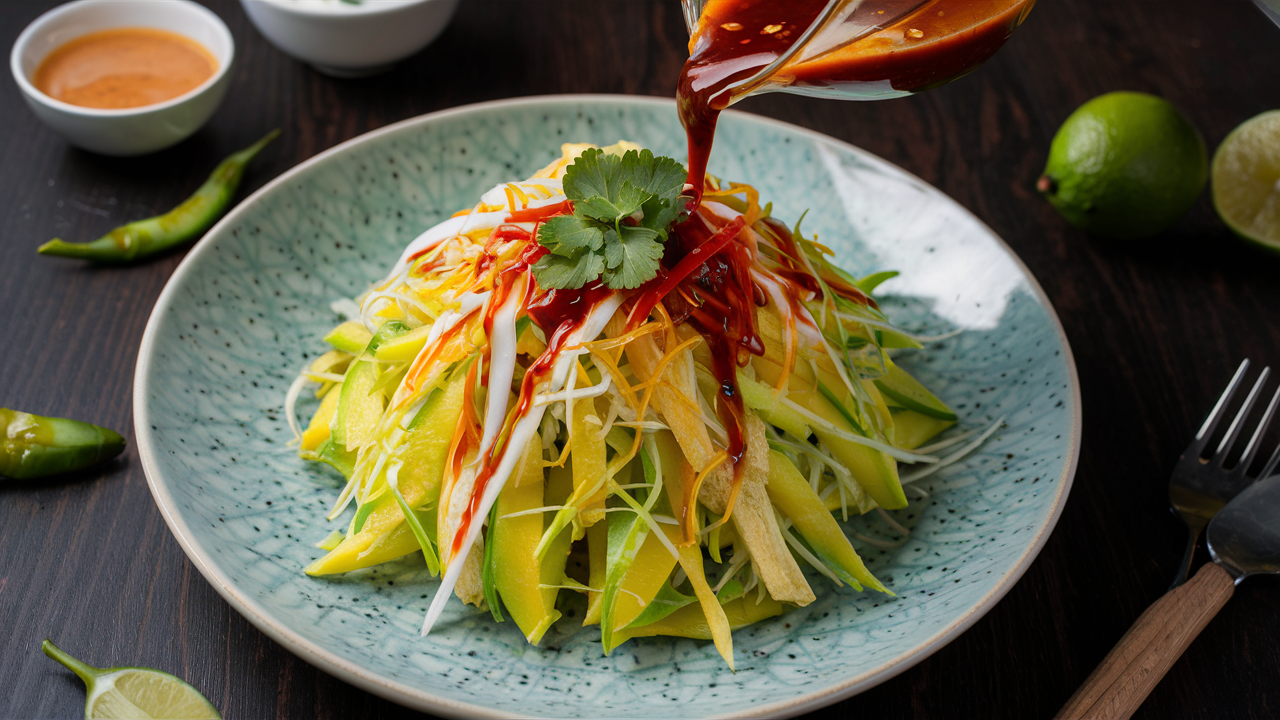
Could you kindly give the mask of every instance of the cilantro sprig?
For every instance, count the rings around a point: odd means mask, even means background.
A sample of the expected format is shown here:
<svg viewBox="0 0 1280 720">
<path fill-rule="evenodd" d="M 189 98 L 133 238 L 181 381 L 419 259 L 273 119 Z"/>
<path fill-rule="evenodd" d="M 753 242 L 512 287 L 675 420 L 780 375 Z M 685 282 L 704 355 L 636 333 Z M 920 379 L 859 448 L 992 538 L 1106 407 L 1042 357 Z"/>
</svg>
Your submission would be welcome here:
<svg viewBox="0 0 1280 720">
<path fill-rule="evenodd" d="M 620 157 L 594 148 L 584 152 L 568 167 L 562 183 L 566 197 L 573 202 L 574 214 L 550 218 L 539 227 L 538 242 L 549 251 L 532 268 L 539 286 L 550 289 L 576 289 L 600 277 L 610 289 L 634 289 L 656 276 L 669 229 L 686 209 L 687 199 L 680 196 L 688 173 L 682 165 L 670 157 L 656 156 L 650 150 L 630 150 Z"/>
</svg>

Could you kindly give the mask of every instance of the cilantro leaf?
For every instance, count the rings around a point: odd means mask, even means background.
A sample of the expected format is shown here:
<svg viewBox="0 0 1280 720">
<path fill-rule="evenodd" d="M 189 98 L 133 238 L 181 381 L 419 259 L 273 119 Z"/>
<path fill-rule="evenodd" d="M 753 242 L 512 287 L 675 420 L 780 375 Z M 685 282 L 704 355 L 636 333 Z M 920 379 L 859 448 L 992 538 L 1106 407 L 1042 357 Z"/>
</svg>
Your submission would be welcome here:
<svg viewBox="0 0 1280 720">
<path fill-rule="evenodd" d="M 575 214 L 581 214 L 608 222 L 615 222 L 636 212 L 650 194 L 628 182 L 629 169 L 623 158 L 593 148 L 585 151 L 568 169 L 562 183 L 567 197 L 575 202 Z M 628 151 L 627 156 L 635 156 L 635 151 Z"/>
<path fill-rule="evenodd" d="M 687 199 L 681 196 L 686 178 L 686 168 L 669 157 L 655 157 L 650 150 L 631 150 L 618 157 L 594 148 L 586 150 L 567 169 L 562 183 L 566 197 L 573 202 L 573 215 L 550 218 L 539 227 L 538 240 L 549 252 L 534 267 L 535 278 L 543 288 L 578 288 L 602 275 L 605 282 L 612 289 L 633 289 L 656 277 L 670 226 L 686 211 Z"/>
<path fill-rule="evenodd" d="M 649 199 L 651 195 L 634 187 L 630 182 L 623 182 L 620 188 L 610 197 L 594 196 L 584 200 L 575 202 L 575 212 L 610 224 L 632 215 L 640 209 L 645 201 Z"/>
<path fill-rule="evenodd" d="M 622 157 L 606 154 L 597 149 L 588 149 L 570 166 L 564 179 L 565 195 L 575 202 L 575 213 L 598 219 L 604 222 L 616 222 L 635 213 L 655 196 L 673 201 L 682 191 L 687 175 L 686 171 L 677 161 L 667 157 L 656 157 L 647 149 L 641 151 L 629 150 Z"/>
<path fill-rule="evenodd" d="M 564 257 L 574 257 L 584 250 L 599 251 L 604 244 L 604 228 L 595 222 L 572 215 L 552 217 L 540 225 L 537 239 L 550 253 Z"/>
<path fill-rule="evenodd" d="M 664 248 L 658 232 L 650 228 L 635 226 L 621 226 L 620 233 L 610 230 L 605 234 L 604 257 L 606 265 L 603 275 L 606 285 L 612 289 L 634 289 L 656 276 Z"/>
<path fill-rule="evenodd" d="M 623 157 L 623 164 L 629 177 L 629 182 L 639 189 L 651 195 L 672 199 L 680 194 L 687 179 L 687 170 L 672 158 L 663 156 L 655 157 L 650 150 L 645 149 L 637 153 L 630 151 Z"/>
<path fill-rule="evenodd" d="M 604 256 L 591 252 L 584 252 L 575 257 L 568 257 L 551 254 L 544 255 L 533 267 L 534 276 L 540 287 L 548 289 L 574 289 L 579 288 L 598 277 L 604 269 Z"/>
<path fill-rule="evenodd" d="M 656 196 L 647 201 L 641 206 L 642 218 L 639 225 L 659 232 L 665 242 L 668 227 L 677 220 L 679 216 L 684 210 L 687 200 L 679 197 L 672 199 Z"/>
</svg>

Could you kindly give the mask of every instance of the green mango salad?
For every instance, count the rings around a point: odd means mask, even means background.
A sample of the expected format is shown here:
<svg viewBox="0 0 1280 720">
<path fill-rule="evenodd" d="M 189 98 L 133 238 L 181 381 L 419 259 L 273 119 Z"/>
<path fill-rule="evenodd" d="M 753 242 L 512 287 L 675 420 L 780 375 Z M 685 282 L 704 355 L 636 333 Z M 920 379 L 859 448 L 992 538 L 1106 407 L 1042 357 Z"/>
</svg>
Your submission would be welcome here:
<svg viewBox="0 0 1280 720">
<path fill-rule="evenodd" d="M 346 573 L 420 552 L 431 575 L 441 576 L 422 628 L 428 634 L 451 594 L 511 623 L 535 646 L 562 616 L 564 595 L 585 595 L 585 625 L 599 625 L 605 654 L 633 637 L 664 635 L 711 640 L 732 668 L 732 631 L 816 600 L 805 567 L 839 585 L 891 594 L 865 565 L 837 518 L 907 507 L 904 485 L 972 452 L 1001 423 L 925 446 L 959 420 L 950 408 L 891 359 L 890 351 L 921 347 L 922 339 L 893 326 L 870 293 L 893 272 L 858 279 L 831 263 L 831 250 L 772 216 L 753 187 L 709 177 L 701 189 L 688 186 L 682 165 L 625 142 L 606 148 L 565 144 L 562 157 L 525 181 L 502 184 L 412 242 L 385 278 L 347 307 L 350 318 L 324 337 L 333 349 L 311 363 L 290 389 L 286 405 L 303 457 L 329 464 L 347 478 L 328 519 L 355 507 L 349 526 L 319 544 L 328 552 L 305 569 L 314 577 Z M 318 383 L 319 407 L 305 429 L 295 421 L 294 405 L 309 383 Z M 900 476 L 899 463 L 915 464 L 912 474 Z"/>
</svg>

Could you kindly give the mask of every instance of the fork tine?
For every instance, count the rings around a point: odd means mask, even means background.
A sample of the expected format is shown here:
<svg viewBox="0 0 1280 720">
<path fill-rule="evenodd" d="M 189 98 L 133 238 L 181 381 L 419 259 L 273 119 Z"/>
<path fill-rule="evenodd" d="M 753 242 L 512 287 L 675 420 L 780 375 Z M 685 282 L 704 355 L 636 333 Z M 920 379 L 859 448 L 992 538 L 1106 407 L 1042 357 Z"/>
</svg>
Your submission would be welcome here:
<svg viewBox="0 0 1280 720">
<path fill-rule="evenodd" d="M 1259 377 L 1249 392 L 1217 448 L 1214 455 L 1219 468 L 1223 467 L 1228 452 L 1237 439 L 1257 398 L 1261 392 L 1270 373 L 1269 367 L 1263 369 Z"/>
<path fill-rule="evenodd" d="M 1259 449 L 1262 439 L 1272 420 L 1280 401 L 1280 387 L 1273 395 L 1259 424 L 1249 441 L 1242 455 L 1237 467 L 1241 474 L 1247 473 L 1249 467 L 1252 463 Z M 1260 479 L 1267 476 L 1261 474 Z"/>
<path fill-rule="evenodd" d="M 1197 433 L 1193 442 L 1188 450 L 1189 455 L 1193 449 L 1195 455 L 1199 455 L 1207 443 L 1210 436 L 1221 418 L 1223 411 L 1238 387 L 1251 361 L 1246 358 L 1242 362 L 1228 385 Z"/>
<path fill-rule="evenodd" d="M 1259 481 L 1260 480 L 1270 477 L 1280 463 L 1280 446 L 1279 444 L 1271 456 L 1263 470 L 1258 476 Z M 1280 390 L 1276 393 L 1280 396 Z"/>
</svg>

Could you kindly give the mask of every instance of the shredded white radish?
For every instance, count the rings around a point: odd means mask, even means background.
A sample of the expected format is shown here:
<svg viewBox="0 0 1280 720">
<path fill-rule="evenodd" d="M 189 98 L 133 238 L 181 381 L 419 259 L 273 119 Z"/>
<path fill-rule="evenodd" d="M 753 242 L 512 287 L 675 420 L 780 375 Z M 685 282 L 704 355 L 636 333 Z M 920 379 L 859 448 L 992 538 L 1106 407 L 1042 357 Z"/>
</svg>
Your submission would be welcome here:
<svg viewBox="0 0 1280 720">
<path fill-rule="evenodd" d="M 938 442 L 916 448 L 913 451 L 924 454 L 932 454 L 965 440 L 977 433 L 979 431 L 975 429 L 969 430 Z"/>
<path fill-rule="evenodd" d="M 607 375 L 599 384 L 580 389 L 568 387 L 561 392 L 535 396 L 534 406 L 547 405 L 558 402 L 564 402 L 571 403 L 579 399 L 598 397 L 605 394 L 612 383 L 612 377 Z M 574 382 L 572 377 L 570 383 Z"/>
<path fill-rule="evenodd" d="M 659 421 L 642 421 L 636 422 L 622 421 L 614 422 L 614 426 L 639 430 L 643 432 L 655 432 L 663 430 L 670 430 L 669 426 Z"/>
<path fill-rule="evenodd" d="M 508 215 L 505 211 L 484 213 L 476 212 L 449 218 L 425 231 L 408 244 L 395 266 L 397 271 L 408 262 L 411 257 L 420 252 L 434 247 L 442 242 L 459 236 L 471 230 L 494 228 L 503 223 Z"/>
<path fill-rule="evenodd" d="M 860 316 L 850 315 L 846 313 L 836 313 L 838 318 L 844 320 L 882 329 L 901 335 L 911 340 L 924 344 L 941 342 L 959 336 L 965 332 L 965 328 L 959 328 L 936 335 L 920 335 L 907 331 L 888 322 Z"/>
<path fill-rule="evenodd" d="M 750 557 L 748 553 L 735 551 L 729 566 L 726 570 L 724 575 L 713 588 L 713 592 L 718 593 L 746 564 Z"/>
<path fill-rule="evenodd" d="M 648 506 L 642 506 L 626 492 L 620 489 L 618 485 L 609 481 L 617 496 L 625 502 L 628 507 L 614 509 L 623 509 L 636 512 L 649 528 L 653 529 L 656 536 L 661 544 L 675 557 L 679 557 L 678 551 L 664 532 L 658 531 L 656 524 L 665 520 L 652 516 L 648 511 Z M 610 508 L 604 511 L 609 512 Z"/>
<path fill-rule="evenodd" d="M 907 536 L 911 534 L 910 530 L 896 521 L 892 517 L 887 511 L 882 508 L 876 508 L 877 511 L 887 524 L 900 535 Z"/>
<path fill-rule="evenodd" d="M 914 495 L 916 500 L 925 500 L 932 496 L 925 490 L 918 485 L 912 484 L 903 486 L 904 492 L 909 492 Z"/>
<path fill-rule="evenodd" d="M 361 303 L 360 316 L 361 322 L 371 331 L 376 331 L 378 325 L 374 316 L 386 306 L 380 302 L 404 303 L 417 309 L 430 318 L 435 318 L 438 314 L 418 299 L 406 294 L 392 291 L 371 291 L 364 296 Z M 407 312 L 405 317 L 411 317 Z"/>
<path fill-rule="evenodd" d="M 902 477 L 900 482 L 904 485 L 911 483 L 928 476 L 941 469 L 960 460 L 983 444 L 987 438 L 1003 425 L 1006 416 L 1001 416 L 978 437 L 954 453 L 942 459 L 927 467 Z"/>
<path fill-rule="evenodd" d="M 810 565 L 821 574 L 835 582 L 838 587 L 842 587 L 844 583 L 820 560 L 799 542 L 786 526 L 780 524 L 779 528 L 787 544 Z M 790 525 L 789 520 L 786 525 Z"/>
<path fill-rule="evenodd" d="M 610 404 L 606 414 L 606 420 L 596 437 L 597 440 L 603 440 L 607 437 L 619 415 L 620 409 L 623 403 L 622 397 L 615 392 L 611 394 Z M 606 388 L 606 393 L 612 388 L 612 384 Z"/>
<path fill-rule="evenodd" d="M 482 528 L 482 522 L 472 522 L 468 527 L 457 557 L 452 557 L 424 620 L 421 635 L 427 635 L 439 616 L 452 593 L 465 562 Z M 581 326 L 569 333 L 565 346 L 571 348 L 593 339 L 603 331 L 605 325 L 622 303 L 621 295 L 614 293 L 602 300 L 588 313 Z M 497 468 L 485 486 L 473 517 L 480 518 L 486 517 L 520 458 L 520 452 L 503 452 Z M 505 448 L 523 448 L 540 425 L 546 406 L 530 408 L 526 415 L 517 420 L 506 443 Z M 563 386 L 569 373 L 569 363 L 573 358 L 558 357 L 554 363 L 550 379 L 546 382 L 553 390 Z M 441 538 L 441 543 L 448 542 L 453 543 L 454 538 Z"/>
<path fill-rule="evenodd" d="M 540 589 L 558 589 L 571 590 L 581 592 L 603 592 L 603 590 L 580 584 L 575 584 L 571 585 L 567 584 L 558 585 L 554 584 L 540 584 L 536 587 Z"/>
<path fill-rule="evenodd" d="M 511 518 L 535 514 L 539 514 L 550 511 L 557 511 L 564 508 L 566 506 L 560 505 L 558 506 L 547 506 L 510 513 L 498 516 L 498 519 L 502 519 Z"/>
<path fill-rule="evenodd" d="M 632 591 L 618 586 L 617 591 L 632 596 L 639 603 L 642 608 L 647 606 L 646 601 L 638 594 Z"/>
<path fill-rule="evenodd" d="M 882 549 L 893 549 L 901 546 L 906 543 L 907 537 L 903 537 L 897 541 L 885 541 L 872 538 L 862 533 L 855 533 L 854 537 L 867 544 Z"/>
<path fill-rule="evenodd" d="M 516 323 L 530 277 L 522 274 L 517 277 L 515 286 L 507 292 L 505 300 L 492 314 L 492 325 L 490 337 L 488 388 L 510 388 L 513 380 L 517 353 L 516 346 L 517 340 Z M 489 392 L 486 399 L 486 411 L 479 457 L 487 457 L 505 421 L 509 402 L 509 392 Z"/>
<path fill-rule="evenodd" d="M 356 319 L 360 314 L 359 305 L 352 300 L 347 298 L 341 298 L 331 302 L 330 307 L 332 311 L 348 320 Z"/>
<path fill-rule="evenodd" d="M 652 436 L 644 438 L 644 451 L 654 467 L 655 476 L 652 488 L 644 506 L 646 512 L 651 511 L 663 493 L 664 479 L 663 468 L 660 455 L 657 450 L 656 442 Z"/>
<path fill-rule="evenodd" d="M 302 442 L 302 429 L 296 417 L 296 403 L 309 380 L 304 374 L 300 374 L 291 384 L 286 394 L 284 408 L 288 424 L 294 435 L 294 442 Z"/>
<path fill-rule="evenodd" d="M 888 444 L 846 431 L 838 427 L 795 402 L 784 397 L 780 402 L 806 419 L 812 424 L 819 427 L 837 437 L 879 450 L 890 456 L 907 462 L 928 463 L 938 463 L 938 458 L 926 455 L 922 455 L 894 447 Z"/>
</svg>

